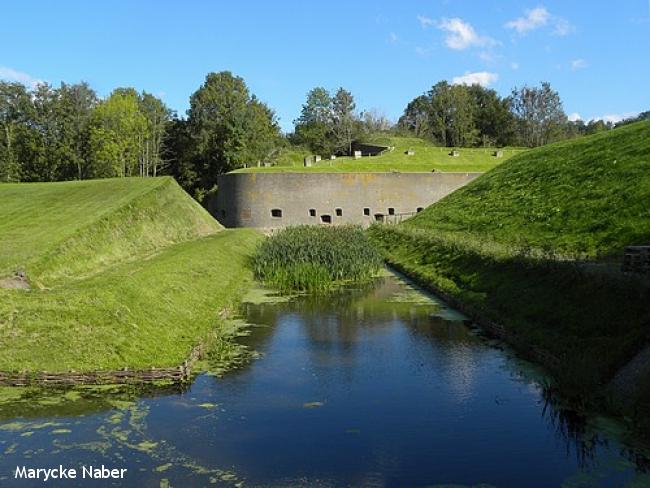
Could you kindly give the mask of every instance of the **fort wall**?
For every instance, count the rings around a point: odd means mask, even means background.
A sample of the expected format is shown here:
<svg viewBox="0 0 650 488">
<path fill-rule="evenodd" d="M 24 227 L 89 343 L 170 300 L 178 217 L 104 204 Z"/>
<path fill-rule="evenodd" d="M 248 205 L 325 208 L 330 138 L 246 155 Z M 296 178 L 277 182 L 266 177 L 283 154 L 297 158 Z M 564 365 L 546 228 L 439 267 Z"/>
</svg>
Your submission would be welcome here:
<svg viewBox="0 0 650 488">
<path fill-rule="evenodd" d="M 219 176 L 217 196 L 207 205 L 210 211 L 225 227 L 282 228 L 290 225 L 311 224 L 359 224 L 365 226 L 377 221 L 391 221 L 414 214 L 478 177 L 482 173 L 432 173 L 230 173 Z"/>
</svg>

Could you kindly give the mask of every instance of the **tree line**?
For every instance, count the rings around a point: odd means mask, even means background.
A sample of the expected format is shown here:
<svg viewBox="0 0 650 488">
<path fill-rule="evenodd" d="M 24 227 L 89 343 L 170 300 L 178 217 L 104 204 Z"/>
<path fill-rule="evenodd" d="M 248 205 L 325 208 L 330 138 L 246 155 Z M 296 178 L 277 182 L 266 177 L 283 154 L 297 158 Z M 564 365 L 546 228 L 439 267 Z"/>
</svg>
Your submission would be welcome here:
<svg viewBox="0 0 650 488">
<path fill-rule="evenodd" d="M 214 189 L 219 174 L 241 167 L 275 160 L 282 149 L 296 144 L 318 154 L 350 155 L 354 141 L 361 141 L 376 133 L 406 134 L 424 138 L 443 146 L 537 146 L 558 140 L 611 129 L 613 124 L 600 121 L 568 121 L 559 94 L 547 82 L 535 87 L 525 86 L 513 89 L 509 96 L 501 97 L 493 90 L 477 85 L 455 85 L 442 81 L 408 103 L 397 123 L 393 124 L 377 110 L 358 112 L 352 93 L 342 87 L 332 94 L 322 86 L 309 90 L 291 134 L 282 134 L 274 111 L 251 92 L 242 78 L 224 71 L 207 75 L 204 82 L 190 97 L 190 107 L 184 118 L 176 114 L 157 96 L 129 88 L 117 88 L 102 100 L 87 83 L 51 85 L 42 83 L 29 90 L 23 84 L 0 81 L 0 181 L 51 181 L 110 177 L 171 175 L 199 200 Z M 646 111 L 636 119 L 650 118 Z"/>
</svg>

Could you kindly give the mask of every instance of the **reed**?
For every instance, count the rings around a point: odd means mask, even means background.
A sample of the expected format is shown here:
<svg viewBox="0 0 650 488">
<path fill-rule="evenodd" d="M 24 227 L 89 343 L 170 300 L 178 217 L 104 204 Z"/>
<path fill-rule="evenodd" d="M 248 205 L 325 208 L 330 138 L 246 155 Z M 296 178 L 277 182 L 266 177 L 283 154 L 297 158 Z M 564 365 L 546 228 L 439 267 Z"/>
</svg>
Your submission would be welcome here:
<svg viewBox="0 0 650 488">
<path fill-rule="evenodd" d="M 266 284 L 282 291 L 298 291 L 321 292 L 326 291 L 345 283 L 365 281 L 376 275 L 382 265 L 382 257 L 373 246 L 361 228 L 357 226 L 320 227 L 314 226 L 297 226 L 284 229 L 274 234 L 261 243 L 253 259 L 253 267 L 256 277 Z"/>
</svg>

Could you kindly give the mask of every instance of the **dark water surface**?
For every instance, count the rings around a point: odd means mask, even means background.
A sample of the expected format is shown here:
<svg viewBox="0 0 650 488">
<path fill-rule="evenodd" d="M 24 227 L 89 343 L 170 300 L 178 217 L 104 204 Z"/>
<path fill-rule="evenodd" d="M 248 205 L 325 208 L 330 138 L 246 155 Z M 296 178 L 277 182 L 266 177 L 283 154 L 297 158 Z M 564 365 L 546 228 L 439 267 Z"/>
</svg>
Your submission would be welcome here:
<svg viewBox="0 0 650 488">
<path fill-rule="evenodd" d="M 219 378 L 205 374 L 198 377 L 188 391 L 127 392 L 110 388 L 91 392 L 76 388 L 52 400 L 4 391 L 0 409 L 0 486 L 211 486 L 434 486 L 438 485 L 518 487 L 650 486 L 650 477 L 643 472 L 644 458 L 625 448 L 615 423 L 599 418 L 583 419 L 545 401 L 541 373 L 463 323 L 463 316 L 391 275 L 365 290 L 348 290 L 329 298 L 303 297 L 283 302 L 245 303 L 242 318 L 254 325 L 250 335 L 240 340 L 261 356 Z M 13 479 L 16 466 L 40 468 L 58 466 L 102 465 L 128 469 L 124 480 L 92 482 L 84 478 L 61 483 Z"/>
</svg>

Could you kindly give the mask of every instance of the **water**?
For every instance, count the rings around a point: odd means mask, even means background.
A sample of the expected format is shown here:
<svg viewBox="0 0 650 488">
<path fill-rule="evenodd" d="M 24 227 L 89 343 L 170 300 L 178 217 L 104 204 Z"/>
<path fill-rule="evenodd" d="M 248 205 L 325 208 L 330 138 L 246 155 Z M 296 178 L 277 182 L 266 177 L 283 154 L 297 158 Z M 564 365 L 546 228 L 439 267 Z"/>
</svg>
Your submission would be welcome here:
<svg viewBox="0 0 650 488">
<path fill-rule="evenodd" d="M 75 389 L 53 399 L 37 393 L 3 393 L 22 397 L 0 403 L 0 486 L 43 486 L 43 480 L 13 480 L 15 466 L 35 467 L 102 465 L 127 469 L 124 480 L 112 480 L 114 486 L 204 486 L 208 485 L 283 486 L 434 486 L 438 485 L 520 487 L 585 486 L 650 486 L 650 477 L 642 472 L 645 459 L 625 448 L 615 424 L 600 418 L 583 419 L 544 401 L 543 374 L 463 323 L 463 316 L 391 275 L 364 290 L 348 290 L 329 298 L 301 297 L 289 301 L 248 303 L 243 306 L 242 316 L 254 326 L 242 342 L 261 356 L 219 378 L 201 374 L 186 392 Z M 53 486 L 88 486 L 88 480 L 78 479 Z"/>
</svg>

